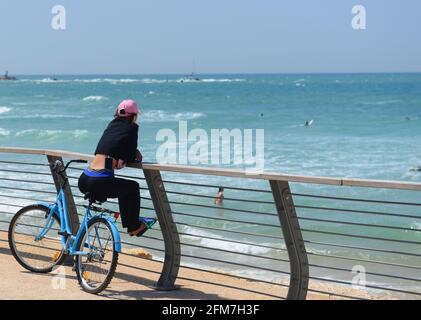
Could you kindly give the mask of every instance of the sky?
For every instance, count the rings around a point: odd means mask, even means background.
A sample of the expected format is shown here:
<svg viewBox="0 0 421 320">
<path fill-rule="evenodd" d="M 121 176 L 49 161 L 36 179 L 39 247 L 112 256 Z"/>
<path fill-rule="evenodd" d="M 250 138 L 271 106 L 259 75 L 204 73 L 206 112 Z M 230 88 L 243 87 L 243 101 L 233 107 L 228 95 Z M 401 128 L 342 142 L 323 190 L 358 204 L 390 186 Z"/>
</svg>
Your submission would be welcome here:
<svg viewBox="0 0 421 320">
<path fill-rule="evenodd" d="M 349 72 L 421 72 L 421 0 L 256 0 L 88 0 L 40 0 L 1 0 L 0 5 L 0 73 L 7 69 L 12 74 L 154 74 L 187 73 L 193 71 L 193 64 L 197 73 L 324 73 Z M 367 25 L 365 30 L 353 30 L 351 23 L 353 18 L 352 9 L 356 4 L 366 7 Z M 66 30 L 54 30 L 50 24 L 54 16 L 51 11 L 54 5 L 63 5 L 66 10 Z"/>
</svg>

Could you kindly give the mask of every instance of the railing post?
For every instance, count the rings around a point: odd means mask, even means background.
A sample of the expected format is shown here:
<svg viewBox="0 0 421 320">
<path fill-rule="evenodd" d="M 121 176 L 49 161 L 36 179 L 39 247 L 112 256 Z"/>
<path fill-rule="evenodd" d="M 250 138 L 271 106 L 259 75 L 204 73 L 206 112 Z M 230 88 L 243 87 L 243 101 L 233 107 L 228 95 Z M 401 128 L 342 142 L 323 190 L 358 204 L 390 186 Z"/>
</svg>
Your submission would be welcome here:
<svg viewBox="0 0 421 320">
<path fill-rule="evenodd" d="M 65 197 L 68 211 L 69 215 L 69 223 L 73 234 L 76 234 L 79 228 L 79 220 L 76 207 L 71 189 L 69 185 L 65 185 Z M 57 192 L 59 192 L 61 184 L 61 177 L 50 168 L 56 188 Z M 52 163 L 58 160 L 64 164 L 63 159 L 60 157 L 47 155 L 48 163 Z M 67 177 L 66 171 L 63 176 Z"/>
<path fill-rule="evenodd" d="M 148 185 L 149 191 L 158 219 L 164 240 L 165 248 L 165 258 L 163 267 L 160 278 L 155 285 L 155 289 L 165 291 L 173 290 L 179 288 L 174 284 L 177 278 L 180 265 L 181 254 L 180 241 L 176 225 L 174 221 L 169 203 L 162 179 L 160 171 L 156 170 L 150 170 L 144 169 L 144 175 Z"/>
<path fill-rule="evenodd" d="M 280 181 L 270 180 L 270 184 L 272 191 L 284 237 L 290 261 L 290 284 L 287 299 L 292 300 L 302 300 L 306 299 L 307 292 L 308 288 L 309 274 L 308 260 L 305 245 L 303 240 L 299 223 L 292 197 L 288 181 Z"/>
<path fill-rule="evenodd" d="M 77 209 L 75 204 L 73 195 L 70 186 L 67 184 L 65 187 L 65 198 L 67 207 L 69 223 L 70 224 L 71 232 L 75 235 L 79 228 L 80 223 L 79 222 L 79 218 L 77 213 Z M 58 193 L 62 184 L 61 177 L 57 173 L 52 170 L 51 165 L 50 168 L 56 188 Z M 47 155 L 48 163 L 52 163 L 58 160 L 64 164 L 63 159 L 60 157 L 55 156 Z M 73 258 L 70 256 L 66 258 L 65 263 L 67 265 L 73 265 Z M 67 177 L 66 171 L 63 176 Z"/>
</svg>

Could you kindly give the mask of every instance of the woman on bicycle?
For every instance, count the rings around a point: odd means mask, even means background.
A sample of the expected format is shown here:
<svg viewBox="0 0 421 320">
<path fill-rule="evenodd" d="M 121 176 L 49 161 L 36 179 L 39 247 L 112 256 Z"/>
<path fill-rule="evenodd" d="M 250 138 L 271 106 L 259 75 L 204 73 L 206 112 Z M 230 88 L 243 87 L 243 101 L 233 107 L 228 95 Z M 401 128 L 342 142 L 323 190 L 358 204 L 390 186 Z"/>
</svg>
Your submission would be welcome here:
<svg viewBox="0 0 421 320">
<path fill-rule="evenodd" d="M 130 236 L 140 236 L 155 223 L 156 219 L 139 218 L 140 210 L 140 196 L 139 185 L 136 181 L 119 178 L 114 177 L 114 170 L 123 168 L 126 163 L 137 161 L 142 162 L 142 156 L 137 148 L 138 132 L 138 126 L 136 122 L 139 113 L 139 109 L 135 101 L 131 100 L 124 100 L 118 106 L 113 119 L 106 128 L 97 146 L 95 153 L 95 157 L 88 168 L 84 170 L 79 179 L 78 184 L 80 191 L 84 194 L 88 192 L 95 199 L 101 202 L 105 202 L 107 198 L 118 198 L 119 207 L 122 220 L 123 227 L 126 228 Z"/>
</svg>

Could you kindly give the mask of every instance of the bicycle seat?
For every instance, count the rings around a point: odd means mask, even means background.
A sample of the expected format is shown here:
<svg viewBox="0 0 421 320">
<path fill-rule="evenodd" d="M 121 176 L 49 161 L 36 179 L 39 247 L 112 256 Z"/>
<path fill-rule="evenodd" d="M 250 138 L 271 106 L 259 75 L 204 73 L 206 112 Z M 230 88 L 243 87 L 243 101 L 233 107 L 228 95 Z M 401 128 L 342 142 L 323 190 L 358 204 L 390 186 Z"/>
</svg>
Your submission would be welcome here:
<svg viewBox="0 0 421 320">
<path fill-rule="evenodd" d="M 84 195 L 84 199 L 86 200 L 90 199 L 89 200 L 90 203 L 94 203 L 101 204 L 107 201 L 107 198 L 105 197 L 101 197 L 97 196 L 94 194 L 90 192 L 86 192 Z"/>
</svg>

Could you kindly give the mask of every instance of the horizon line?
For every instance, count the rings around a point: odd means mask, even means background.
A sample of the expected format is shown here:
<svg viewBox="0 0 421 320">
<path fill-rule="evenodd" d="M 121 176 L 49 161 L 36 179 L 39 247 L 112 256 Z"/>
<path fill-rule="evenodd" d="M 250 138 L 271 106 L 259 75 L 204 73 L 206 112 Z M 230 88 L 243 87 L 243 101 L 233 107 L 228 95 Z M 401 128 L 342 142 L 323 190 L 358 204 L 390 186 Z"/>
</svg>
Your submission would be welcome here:
<svg viewBox="0 0 421 320">
<path fill-rule="evenodd" d="M 213 72 L 193 73 L 199 75 L 353 75 L 376 74 L 420 74 L 421 70 L 419 71 L 372 71 L 350 72 L 343 71 L 339 72 L 236 72 L 232 73 L 228 72 Z M 164 75 L 173 76 L 182 76 L 191 75 L 191 73 L 163 73 L 157 72 L 159 73 L 44 73 L 46 74 L 40 73 L 12 73 L 14 74 L 9 73 L 9 75 L 14 76 L 97 76 L 101 75 L 118 76 L 132 76 L 149 75 L 166 76 Z"/>
</svg>

